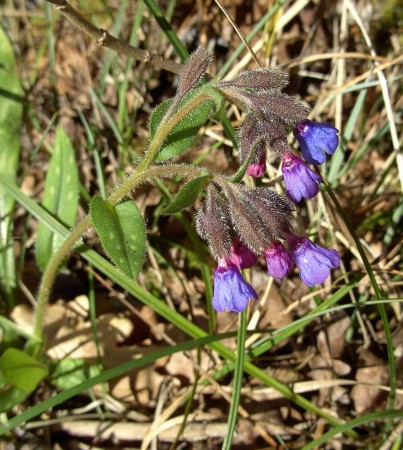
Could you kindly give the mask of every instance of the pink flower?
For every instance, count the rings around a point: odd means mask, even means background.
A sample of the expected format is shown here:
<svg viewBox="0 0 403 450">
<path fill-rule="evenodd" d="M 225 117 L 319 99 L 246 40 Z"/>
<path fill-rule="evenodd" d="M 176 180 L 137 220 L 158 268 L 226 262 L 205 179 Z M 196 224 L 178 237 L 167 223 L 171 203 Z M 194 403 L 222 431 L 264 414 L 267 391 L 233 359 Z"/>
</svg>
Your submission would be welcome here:
<svg viewBox="0 0 403 450">
<path fill-rule="evenodd" d="M 232 244 L 230 252 L 230 259 L 233 264 L 240 270 L 244 269 L 249 268 L 256 264 L 257 260 L 257 256 L 237 238 L 233 244 Z"/>
<path fill-rule="evenodd" d="M 263 153 L 260 157 L 259 162 L 254 164 L 250 164 L 247 169 L 248 176 L 249 175 L 253 177 L 258 178 L 264 177 L 263 176 L 266 171 L 266 155 Z"/>
</svg>

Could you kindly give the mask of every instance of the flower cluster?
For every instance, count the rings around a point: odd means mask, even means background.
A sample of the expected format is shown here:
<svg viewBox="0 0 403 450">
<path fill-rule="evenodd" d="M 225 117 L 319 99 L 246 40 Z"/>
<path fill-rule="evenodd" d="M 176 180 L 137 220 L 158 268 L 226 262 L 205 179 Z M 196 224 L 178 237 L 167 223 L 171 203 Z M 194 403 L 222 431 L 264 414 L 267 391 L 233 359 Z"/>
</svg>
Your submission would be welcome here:
<svg viewBox="0 0 403 450">
<path fill-rule="evenodd" d="M 280 157 L 288 200 L 267 187 L 251 188 L 235 183 L 222 176 L 215 176 L 212 183 L 208 186 L 206 198 L 196 216 L 196 228 L 200 236 L 207 241 L 211 253 L 219 263 L 214 275 L 215 284 L 212 305 L 219 312 L 226 310 L 240 313 L 247 307 L 249 299 L 257 300 L 257 294 L 251 285 L 242 277 L 241 270 L 254 266 L 260 254 L 265 257 L 269 275 L 277 279 L 285 278 L 297 266 L 303 282 L 310 287 L 323 282 L 329 277 L 330 269 L 339 267 L 340 257 L 336 250 L 322 248 L 306 238 L 294 235 L 289 221 L 294 204 L 317 195 L 322 178 L 305 163 L 319 165 L 326 161 L 326 155 L 332 155 L 338 146 L 338 130 L 329 124 L 312 122 L 306 118 L 308 111 L 303 103 L 281 91 L 289 82 L 287 73 L 278 68 L 243 71 L 235 80 L 211 82 L 210 86 L 232 102 L 247 112 L 238 134 L 238 147 L 241 163 L 247 166 L 247 173 L 254 177 L 262 177 L 266 170 L 266 150 L 271 150 Z M 186 78 L 198 80 L 212 58 L 208 53 L 199 50 L 195 57 L 198 61 L 196 73 L 186 68 L 186 76 L 181 76 L 181 83 L 185 85 Z M 290 128 L 300 145 L 303 159 L 293 153 L 287 139 Z"/>
<path fill-rule="evenodd" d="M 215 183 L 208 187 L 206 199 L 196 215 L 196 228 L 200 236 L 208 242 L 211 254 L 218 260 L 218 266 L 215 272 L 213 306 L 219 312 L 226 310 L 240 313 L 246 307 L 249 299 L 257 300 L 256 292 L 242 277 L 241 270 L 257 264 L 257 255 L 263 255 L 266 260 L 268 272 L 273 278 L 280 279 L 290 274 L 295 265 L 298 267 L 302 281 L 309 286 L 321 283 L 328 277 L 331 269 L 339 266 L 340 258 L 336 250 L 322 248 L 306 238 L 298 236 L 292 233 L 289 221 L 293 205 L 270 188 L 261 187 L 252 189 L 240 184 L 228 183 L 224 179 L 216 178 Z"/>
<path fill-rule="evenodd" d="M 292 153 L 287 138 L 287 129 L 291 127 L 302 151 L 302 156 L 308 164 L 319 165 L 326 161 L 326 156 L 334 153 L 339 144 L 338 130 L 330 124 L 314 122 L 306 118 L 307 110 L 304 104 L 280 91 L 288 84 L 288 75 L 280 69 L 274 68 L 245 71 L 234 80 L 215 83 L 215 88 L 230 100 L 246 110 L 247 114 L 239 130 L 239 154 L 242 163 L 250 161 L 247 171 L 249 175 L 259 178 L 263 176 L 266 171 L 266 148 L 272 149 L 281 159 L 283 176 L 286 188 L 286 193 L 293 202 L 298 203 L 304 198 L 309 199 L 314 197 L 318 192 L 322 178 L 315 172 L 300 158 Z"/>
</svg>

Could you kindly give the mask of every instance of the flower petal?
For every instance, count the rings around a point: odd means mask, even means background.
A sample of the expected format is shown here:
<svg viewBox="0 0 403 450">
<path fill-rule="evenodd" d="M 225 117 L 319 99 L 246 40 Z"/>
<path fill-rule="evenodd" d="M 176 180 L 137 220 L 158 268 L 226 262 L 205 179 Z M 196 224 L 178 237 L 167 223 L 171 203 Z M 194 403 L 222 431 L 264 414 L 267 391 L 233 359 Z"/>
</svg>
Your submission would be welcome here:
<svg viewBox="0 0 403 450">
<path fill-rule="evenodd" d="M 324 282 L 328 277 L 330 273 L 330 268 L 335 268 L 339 266 L 340 262 L 340 257 L 337 251 L 333 249 L 326 249 L 314 243 L 306 238 L 301 238 L 297 236 L 292 236 L 288 239 L 292 249 L 292 256 L 300 272 L 300 276 L 303 282 L 310 287 Z"/>
<path fill-rule="evenodd" d="M 339 143 L 338 130 L 332 125 L 328 123 L 320 123 L 305 119 L 296 125 L 294 131 L 294 135 L 299 143 L 301 148 L 302 154 L 305 160 L 310 164 L 319 165 L 326 161 L 326 154 L 332 155 L 337 148 Z"/>
<path fill-rule="evenodd" d="M 274 278 L 279 279 L 283 278 L 288 275 L 292 270 L 294 266 L 291 254 L 284 246 L 281 242 L 273 240 L 269 248 L 264 250 L 264 255 L 266 259 L 267 267 L 269 275 Z"/>
<path fill-rule="evenodd" d="M 310 169 L 301 159 L 290 152 L 286 152 L 282 157 L 282 170 L 286 187 L 286 193 L 293 202 L 298 203 L 303 198 L 313 198 L 319 191 L 319 183 L 322 182 L 322 178 L 315 172 Z"/>
<path fill-rule="evenodd" d="M 214 287 L 214 295 L 212 301 L 212 305 L 217 312 L 222 312 L 226 310 L 233 312 L 241 312 L 247 307 L 249 299 L 257 300 L 257 296 L 256 292 L 251 285 L 246 282 L 237 268 L 231 263 L 227 263 L 227 267 L 220 266 L 215 270 Z"/>
</svg>

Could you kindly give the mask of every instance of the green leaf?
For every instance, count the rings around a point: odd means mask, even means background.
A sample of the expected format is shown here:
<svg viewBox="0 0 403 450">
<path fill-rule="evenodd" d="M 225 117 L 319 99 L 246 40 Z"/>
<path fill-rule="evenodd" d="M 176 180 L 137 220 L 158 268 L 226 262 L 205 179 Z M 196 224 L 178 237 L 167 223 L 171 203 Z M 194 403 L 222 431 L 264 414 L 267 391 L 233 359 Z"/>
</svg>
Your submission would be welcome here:
<svg viewBox="0 0 403 450">
<path fill-rule="evenodd" d="M 72 145 L 67 135 L 60 125 L 56 131 L 55 146 L 53 155 L 50 162 L 46 179 L 43 203 L 44 208 L 67 226 L 71 227 L 75 224 L 79 194 L 79 184 L 77 166 Z M 49 260 L 64 240 L 46 228 L 43 224 L 39 224 L 38 235 L 36 246 L 36 260 L 41 269 L 45 269 Z"/>
<path fill-rule="evenodd" d="M 146 240 L 144 220 L 135 203 L 131 201 L 127 201 L 113 207 L 99 196 L 95 196 L 90 203 L 90 215 L 95 229 L 107 254 L 119 269 L 129 277 L 136 279 L 141 269 L 145 252 L 145 242 Z"/>
<path fill-rule="evenodd" d="M 6 412 L 11 410 L 15 406 L 23 403 L 30 394 L 30 393 L 19 389 L 13 386 L 8 385 L 5 389 L 1 385 L 0 398 L 0 413 Z"/>
<path fill-rule="evenodd" d="M 102 371 L 102 367 L 98 364 L 88 366 L 85 359 L 63 359 L 56 362 L 50 382 L 61 390 L 66 390 L 74 387 L 94 376 L 99 375 Z"/>
<path fill-rule="evenodd" d="M 23 93 L 17 71 L 12 47 L 4 31 L 0 27 L 0 172 L 6 174 L 13 180 L 15 180 L 20 151 L 20 133 L 22 121 L 23 99 Z M 16 280 L 14 246 L 13 241 L 13 228 L 12 213 L 15 201 L 5 193 L 4 189 L 0 186 L 0 284 L 2 293 L 9 307 L 12 308 L 17 284 Z"/>
<path fill-rule="evenodd" d="M 180 122 L 171 132 L 162 147 L 156 161 L 164 161 L 172 158 L 178 155 L 190 147 L 193 143 L 200 128 L 207 120 L 211 112 L 214 105 L 214 101 L 205 101 L 197 107 Z M 165 101 L 155 108 L 150 118 L 149 126 L 151 139 L 153 138 L 165 114 L 172 103 L 172 99 Z M 180 105 L 189 100 L 187 95 Z"/>
<path fill-rule="evenodd" d="M 195 178 L 186 183 L 179 191 L 175 197 L 161 212 L 164 214 L 174 214 L 192 205 L 203 188 L 210 178 L 209 175 L 199 177 Z"/>
<path fill-rule="evenodd" d="M 9 348 L 4 352 L 0 358 L 0 369 L 6 382 L 23 391 L 28 392 L 34 391 L 38 384 L 48 375 L 48 368 L 31 356 L 20 350 L 13 348 Z"/>
</svg>

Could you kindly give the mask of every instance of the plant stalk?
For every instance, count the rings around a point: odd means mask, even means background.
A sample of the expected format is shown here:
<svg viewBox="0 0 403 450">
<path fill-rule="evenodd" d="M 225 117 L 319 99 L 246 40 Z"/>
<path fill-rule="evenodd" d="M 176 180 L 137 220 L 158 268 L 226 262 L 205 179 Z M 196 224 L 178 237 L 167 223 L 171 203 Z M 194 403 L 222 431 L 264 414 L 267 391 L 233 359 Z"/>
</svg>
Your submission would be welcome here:
<svg viewBox="0 0 403 450">
<path fill-rule="evenodd" d="M 90 217 L 86 216 L 71 232 L 58 250 L 51 258 L 44 272 L 39 289 L 34 325 L 34 335 L 36 340 L 42 341 L 42 336 L 44 316 L 50 295 L 52 286 L 57 275 L 59 268 L 72 249 L 82 236 L 92 225 Z M 131 191 L 149 178 L 160 177 L 172 177 L 180 175 L 184 175 L 188 177 L 196 177 L 205 174 L 207 169 L 178 164 L 174 165 L 156 166 L 140 172 L 133 172 L 106 200 L 110 205 L 114 206 Z"/>
<path fill-rule="evenodd" d="M 155 160 L 161 148 L 169 134 L 188 114 L 205 101 L 214 100 L 214 98 L 208 93 L 202 91 L 180 108 L 174 116 L 161 123 L 143 159 L 135 171 L 125 179 L 121 185 L 117 187 L 107 199 L 110 205 L 114 206 L 131 191 L 149 178 L 156 177 L 163 177 L 180 175 L 193 176 L 199 176 L 206 171 L 192 166 L 178 165 L 169 165 L 153 167 L 149 169 L 150 164 Z M 53 283 L 57 275 L 60 266 L 68 255 L 76 243 L 91 226 L 91 220 L 88 215 L 77 225 L 63 243 L 59 249 L 51 258 L 44 272 L 39 289 L 34 325 L 34 336 L 42 342 L 42 335 L 44 316 Z"/>
</svg>

